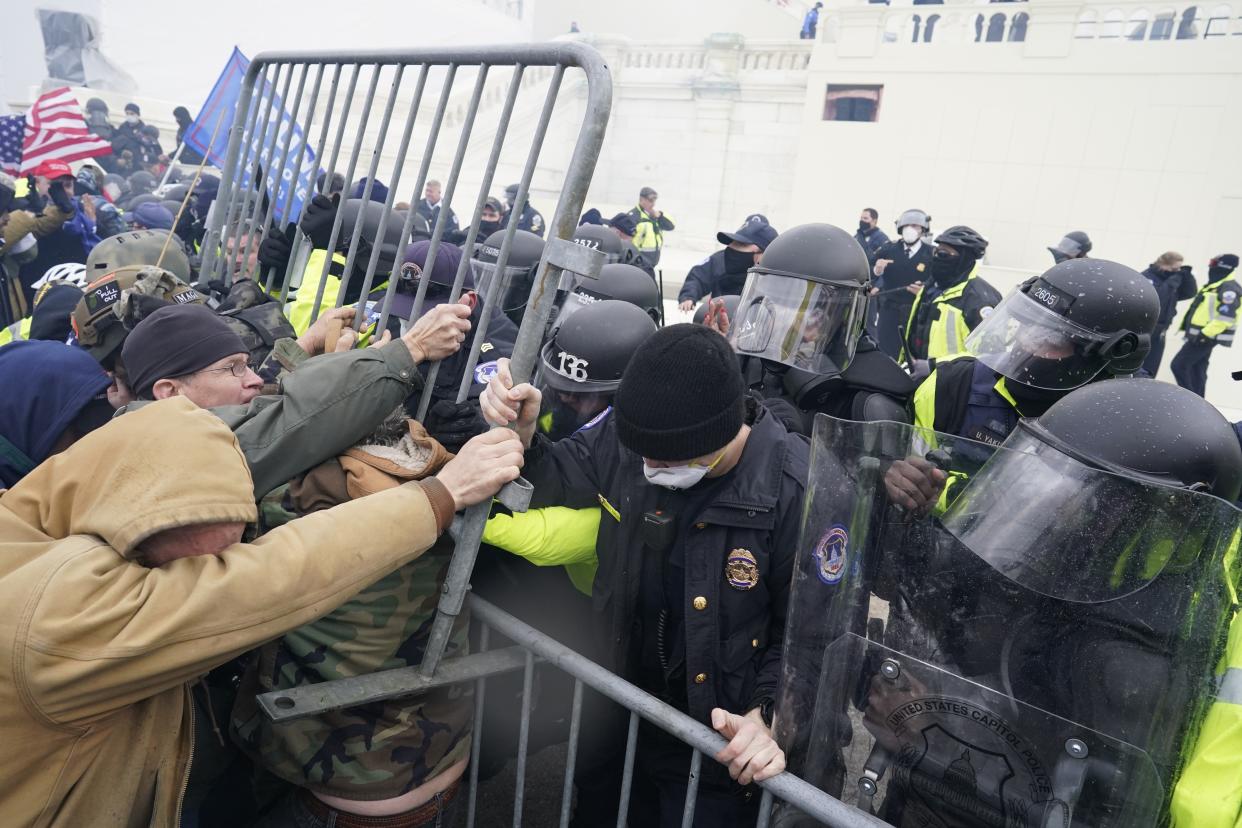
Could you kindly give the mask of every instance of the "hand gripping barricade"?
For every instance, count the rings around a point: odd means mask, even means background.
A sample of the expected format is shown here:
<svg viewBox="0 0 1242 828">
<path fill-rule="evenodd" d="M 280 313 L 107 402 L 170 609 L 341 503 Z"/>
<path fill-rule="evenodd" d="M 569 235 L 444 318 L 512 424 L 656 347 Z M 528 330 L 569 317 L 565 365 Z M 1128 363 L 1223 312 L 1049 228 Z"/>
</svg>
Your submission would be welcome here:
<svg viewBox="0 0 1242 828">
<path fill-rule="evenodd" d="M 803 531 L 794 581 L 775 722 L 791 772 L 896 826 L 959 826 L 1137 828 L 1167 823 L 1167 806 L 1182 755 L 1214 694 L 1212 678 L 1232 609 L 1228 584 L 1236 579 L 1237 508 L 1211 495 L 1090 468 L 1022 427 L 1000 448 L 894 423 L 850 423 L 821 415 L 816 423 Z M 886 483 L 906 463 L 974 458 L 966 481 L 925 515 L 891 504 Z M 819 823 L 782 802 L 773 823 L 784 828 Z"/>
<path fill-rule="evenodd" d="M 533 280 L 511 362 L 516 381 L 530 378 L 561 281 L 597 278 L 604 256 L 571 241 L 601 146 L 611 104 L 611 77 L 598 52 L 580 43 L 546 45 L 358 53 L 265 53 L 252 60 L 238 100 L 220 191 L 204 242 L 202 283 L 258 275 L 239 258 L 267 232 L 282 232 L 293 247 L 284 271 L 267 272 L 262 282 L 279 301 L 312 302 L 311 319 L 321 313 L 329 275 L 339 280 L 335 305 L 383 291 L 380 304 L 354 316 L 357 329 L 375 319 L 377 332 L 387 328 L 395 291 L 411 287 L 386 269 L 410 238 L 418 215 L 408 210 L 397 244 L 361 243 L 360 222 L 346 222 L 344 209 L 334 209 L 330 233 L 274 224 L 276 216 L 289 216 L 295 196 L 309 202 L 312 194 L 271 186 L 272 181 L 296 179 L 305 162 L 318 166 L 319 195 L 327 195 L 333 178 L 365 182 L 356 197 L 373 200 L 395 216 L 399 188 L 406 202 L 417 203 L 433 170 L 443 183 L 441 209 L 431 231 L 426 261 L 435 261 L 438 247 L 449 244 L 448 209 L 471 218 L 459 243 L 467 251 L 480 242 L 481 209 L 496 181 L 519 180 L 516 202 L 525 203 L 539 162 L 558 170 L 560 196 Z M 486 503 L 459 516 L 452 529 L 456 547 L 422 665 L 267 693 L 257 699 L 266 715 L 279 722 L 463 682 L 475 682 L 476 704 L 467 823 L 474 824 L 486 677 L 514 670 L 525 671 L 512 824 L 522 824 L 534 663 L 542 659 L 576 677 L 560 824 L 568 825 L 584 684 L 630 710 L 630 725 L 618 823 L 625 825 L 639 719 L 651 721 L 695 749 L 685 806 L 685 825 L 693 822 L 700 763 L 725 745 L 721 736 L 479 598 L 471 598 L 472 617 L 481 628 L 482 652 L 442 661 L 452 622 L 462 611 L 488 507 Z M 860 826 L 880 823 L 785 773 L 767 781 L 759 825 L 767 826 L 775 799 L 796 800 L 802 810 L 835 826 Z M 491 272 L 510 276 L 509 265 L 524 265 L 515 215 L 501 232 L 488 237 Z M 540 158 L 545 138 L 562 102 L 580 125 L 568 124 L 574 147 L 567 158 Z M 474 331 L 457 399 L 463 401 L 471 387 L 490 316 L 482 315 Z M 522 510 L 530 495 L 517 480 L 497 497 L 510 509 Z M 507 279 L 492 278 L 479 298 L 498 308 Z M 459 299 L 473 264 L 463 255 L 448 301 Z M 416 279 L 410 321 L 425 307 L 429 279 Z M 457 132 L 455 146 L 440 157 L 436 152 L 446 124 Z M 426 413 L 439 364 L 430 366 L 419 411 Z M 517 646 L 488 650 L 490 630 Z M 472 199 L 454 201 L 461 187 L 478 185 Z M 410 161 L 414 182 L 403 181 L 411 142 L 417 148 Z M 384 112 L 377 123 L 371 116 L 377 102 Z"/>
</svg>

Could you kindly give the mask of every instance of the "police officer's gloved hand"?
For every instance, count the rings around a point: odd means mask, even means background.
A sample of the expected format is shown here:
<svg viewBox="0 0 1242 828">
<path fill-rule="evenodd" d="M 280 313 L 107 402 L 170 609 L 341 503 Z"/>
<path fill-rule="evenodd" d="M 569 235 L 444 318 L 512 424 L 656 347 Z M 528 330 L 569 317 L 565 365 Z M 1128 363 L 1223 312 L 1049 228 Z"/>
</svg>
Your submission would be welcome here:
<svg viewBox="0 0 1242 828">
<path fill-rule="evenodd" d="M 292 253 L 292 244 L 291 237 L 284 233 L 270 233 L 260 244 L 258 255 L 258 260 L 264 271 L 270 268 L 275 268 L 278 274 L 283 274 L 287 266 Z"/>
<path fill-rule="evenodd" d="M 331 239 L 331 231 L 338 205 L 338 196 L 334 195 L 330 198 L 319 194 L 314 197 L 304 210 L 300 225 L 302 230 L 312 242 L 315 249 L 326 249 Z"/>
<path fill-rule="evenodd" d="M 911 361 L 910 373 L 912 380 L 917 383 L 925 379 L 930 375 L 932 369 L 929 360 L 916 359 Z"/>
<path fill-rule="evenodd" d="M 457 453 L 465 443 L 473 437 L 486 431 L 488 427 L 476 402 L 457 403 L 451 400 L 442 400 L 433 404 L 429 409 L 423 423 L 429 435 L 438 441 L 449 451 Z"/>
<path fill-rule="evenodd" d="M 789 401 L 781 397 L 770 397 L 759 400 L 761 404 L 791 433 L 804 433 L 805 427 L 805 421 L 800 411 Z"/>
</svg>

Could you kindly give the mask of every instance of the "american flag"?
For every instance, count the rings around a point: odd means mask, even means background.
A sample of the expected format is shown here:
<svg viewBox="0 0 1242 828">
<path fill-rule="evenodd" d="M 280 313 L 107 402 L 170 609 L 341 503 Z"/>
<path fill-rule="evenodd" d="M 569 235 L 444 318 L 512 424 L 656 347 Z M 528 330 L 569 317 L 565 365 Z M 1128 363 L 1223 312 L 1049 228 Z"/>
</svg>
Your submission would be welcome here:
<svg viewBox="0 0 1242 828">
<path fill-rule="evenodd" d="M 33 171 L 45 161 L 54 160 L 69 162 L 111 153 L 111 143 L 88 132 L 77 101 L 66 86 L 46 92 L 40 96 L 25 115 L 7 116 L 0 118 L 0 168 L 12 175 L 25 174 Z"/>
</svg>

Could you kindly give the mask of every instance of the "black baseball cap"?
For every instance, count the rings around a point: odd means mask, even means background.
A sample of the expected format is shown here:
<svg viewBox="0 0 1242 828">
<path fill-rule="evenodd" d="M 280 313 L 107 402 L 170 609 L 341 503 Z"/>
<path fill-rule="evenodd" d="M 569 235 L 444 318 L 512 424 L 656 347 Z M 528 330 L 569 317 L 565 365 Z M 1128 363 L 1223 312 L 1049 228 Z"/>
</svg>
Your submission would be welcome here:
<svg viewBox="0 0 1242 828">
<path fill-rule="evenodd" d="M 720 231 L 717 235 L 718 242 L 725 245 L 735 242 L 757 245 L 762 252 L 777 237 L 778 233 L 762 214 L 751 214 L 743 225 L 733 232 Z"/>
</svg>

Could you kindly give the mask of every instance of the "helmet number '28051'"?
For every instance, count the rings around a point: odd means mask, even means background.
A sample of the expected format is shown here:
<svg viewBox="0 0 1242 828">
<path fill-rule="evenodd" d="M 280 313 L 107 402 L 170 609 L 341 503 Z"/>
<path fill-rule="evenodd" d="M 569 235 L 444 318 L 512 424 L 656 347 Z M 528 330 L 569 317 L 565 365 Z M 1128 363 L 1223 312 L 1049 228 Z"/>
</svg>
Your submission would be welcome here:
<svg viewBox="0 0 1242 828">
<path fill-rule="evenodd" d="M 563 351 L 559 351 L 559 372 L 563 375 L 577 382 L 586 382 L 589 378 L 586 368 L 589 366 L 589 361 Z"/>
</svg>

